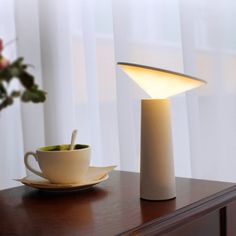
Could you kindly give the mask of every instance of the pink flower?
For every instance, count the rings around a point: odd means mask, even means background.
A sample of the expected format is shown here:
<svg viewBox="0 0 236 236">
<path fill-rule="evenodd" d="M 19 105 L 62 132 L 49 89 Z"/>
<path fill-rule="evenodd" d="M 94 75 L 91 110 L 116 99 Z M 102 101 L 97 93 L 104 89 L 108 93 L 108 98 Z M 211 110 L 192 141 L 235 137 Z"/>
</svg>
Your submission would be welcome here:
<svg viewBox="0 0 236 236">
<path fill-rule="evenodd" d="M 0 55 L 3 49 L 3 41 L 0 37 Z"/>
<path fill-rule="evenodd" d="M 1 70 L 7 67 L 10 63 L 7 59 L 0 55 L 0 70 Z"/>
<path fill-rule="evenodd" d="M 2 52 L 4 48 L 3 43 L 3 41 L 0 37 L 0 70 L 1 70 L 7 67 L 10 63 L 4 56 L 3 58 Z"/>
</svg>

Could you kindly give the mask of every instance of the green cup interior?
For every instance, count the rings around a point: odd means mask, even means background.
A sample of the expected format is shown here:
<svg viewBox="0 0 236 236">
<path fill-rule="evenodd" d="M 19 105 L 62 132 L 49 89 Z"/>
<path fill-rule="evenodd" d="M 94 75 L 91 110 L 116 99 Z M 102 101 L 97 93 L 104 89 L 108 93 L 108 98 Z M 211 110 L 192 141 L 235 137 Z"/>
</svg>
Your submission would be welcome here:
<svg viewBox="0 0 236 236">
<path fill-rule="evenodd" d="M 64 151 L 69 150 L 70 146 L 70 144 L 66 144 L 62 145 L 57 145 L 42 147 L 37 150 L 44 151 Z M 74 150 L 82 149 L 90 147 L 88 146 L 90 145 L 81 144 L 76 144 Z"/>
</svg>

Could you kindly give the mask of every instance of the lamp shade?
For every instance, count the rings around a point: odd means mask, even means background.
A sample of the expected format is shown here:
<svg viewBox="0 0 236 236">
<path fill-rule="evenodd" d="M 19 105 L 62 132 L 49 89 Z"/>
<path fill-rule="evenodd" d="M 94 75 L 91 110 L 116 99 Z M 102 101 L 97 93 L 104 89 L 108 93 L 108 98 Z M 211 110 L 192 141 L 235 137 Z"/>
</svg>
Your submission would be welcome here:
<svg viewBox="0 0 236 236">
<path fill-rule="evenodd" d="M 170 71 L 151 67 L 142 65 L 120 62 L 119 61 L 118 65 L 125 73 L 129 75 L 129 77 L 135 81 L 147 94 L 153 98 L 162 99 L 167 98 L 180 93 L 196 88 L 206 83 L 206 82 L 200 79 L 182 74 Z"/>
</svg>

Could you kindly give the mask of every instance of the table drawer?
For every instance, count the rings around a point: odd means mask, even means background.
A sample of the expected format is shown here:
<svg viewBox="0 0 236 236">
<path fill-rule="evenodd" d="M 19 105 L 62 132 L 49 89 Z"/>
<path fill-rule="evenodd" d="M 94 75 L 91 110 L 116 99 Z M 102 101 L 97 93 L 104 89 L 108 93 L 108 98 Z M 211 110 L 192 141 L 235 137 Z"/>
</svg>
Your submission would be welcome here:
<svg viewBox="0 0 236 236">
<path fill-rule="evenodd" d="M 163 236 L 221 236 L 220 221 L 220 210 L 218 210 L 203 216 L 179 227 L 172 231 L 167 233 L 161 234 Z"/>
</svg>

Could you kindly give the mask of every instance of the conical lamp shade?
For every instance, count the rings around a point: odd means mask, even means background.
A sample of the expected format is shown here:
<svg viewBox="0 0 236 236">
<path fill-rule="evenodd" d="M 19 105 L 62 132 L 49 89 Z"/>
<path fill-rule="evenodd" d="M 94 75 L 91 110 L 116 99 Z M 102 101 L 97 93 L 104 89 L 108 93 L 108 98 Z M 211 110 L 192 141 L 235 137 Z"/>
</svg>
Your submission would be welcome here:
<svg viewBox="0 0 236 236">
<path fill-rule="evenodd" d="M 130 78 L 134 80 L 145 92 L 153 98 L 162 99 L 196 88 L 206 83 L 205 81 L 193 77 L 178 73 L 161 69 L 140 65 L 128 63 L 120 62 L 118 64 L 123 71 L 128 74 Z"/>
</svg>

